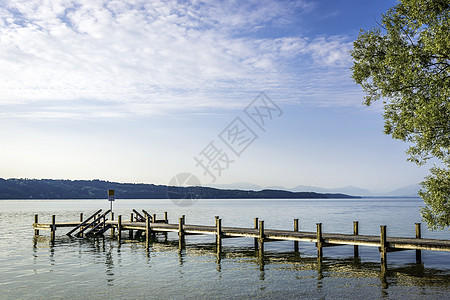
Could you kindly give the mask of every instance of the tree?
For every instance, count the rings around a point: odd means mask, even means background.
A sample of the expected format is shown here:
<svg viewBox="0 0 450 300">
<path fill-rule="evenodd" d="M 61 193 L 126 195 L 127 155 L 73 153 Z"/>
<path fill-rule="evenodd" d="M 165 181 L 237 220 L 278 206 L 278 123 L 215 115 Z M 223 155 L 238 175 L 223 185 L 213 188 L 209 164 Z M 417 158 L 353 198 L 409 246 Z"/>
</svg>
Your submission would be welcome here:
<svg viewBox="0 0 450 300">
<path fill-rule="evenodd" d="M 422 165 L 432 158 L 437 160 L 429 175 L 424 180 L 419 194 L 427 205 L 421 209 L 422 216 L 431 229 L 443 229 L 450 226 L 450 49 L 450 0 L 402 0 L 382 15 L 382 20 L 378 27 L 365 31 L 361 31 L 351 52 L 353 60 L 352 77 L 356 83 L 361 85 L 365 93 L 364 104 L 370 106 L 373 102 L 382 99 L 384 106 L 384 132 L 394 138 L 412 144 L 407 151 L 410 161 Z"/>
</svg>

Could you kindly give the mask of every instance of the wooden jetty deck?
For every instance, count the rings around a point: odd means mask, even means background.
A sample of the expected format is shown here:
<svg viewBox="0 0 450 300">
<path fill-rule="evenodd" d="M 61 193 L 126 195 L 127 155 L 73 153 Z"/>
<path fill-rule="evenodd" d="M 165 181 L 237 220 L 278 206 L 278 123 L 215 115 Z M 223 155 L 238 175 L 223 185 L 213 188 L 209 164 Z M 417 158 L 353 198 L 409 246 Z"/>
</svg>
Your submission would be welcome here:
<svg viewBox="0 0 450 300">
<path fill-rule="evenodd" d="M 56 223 L 54 215 L 51 223 L 39 223 L 37 214 L 34 223 L 35 234 L 39 236 L 39 230 L 50 230 L 52 242 L 55 238 L 55 231 L 60 227 L 74 227 L 66 234 L 78 237 L 91 236 L 103 236 L 108 229 L 114 237 L 117 230 L 117 240 L 121 240 L 123 231 L 127 231 L 132 238 L 134 230 L 140 236 L 145 234 L 147 247 L 149 243 L 151 234 L 158 233 L 177 232 L 182 243 L 185 235 L 214 235 L 219 250 L 223 239 L 241 237 L 254 238 L 255 248 L 262 252 L 264 251 L 264 243 L 271 241 L 294 241 L 294 252 L 299 250 L 298 242 L 307 242 L 316 243 L 318 258 L 322 257 L 324 247 L 354 245 L 354 256 L 359 257 L 358 246 L 378 247 L 381 257 L 382 266 L 386 266 L 388 252 L 407 250 L 416 250 L 416 262 L 421 262 L 421 250 L 444 251 L 450 251 L 450 240 L 421 238 L 421 223 L 415 223 L 415 238 L 401 237 L 387 237 L 385 225 L 380 226 L 380 236 L 358 234 L 358 221 L 353 221 L 353 234 L 333 233 L 322 233 L 322 223 L 316 223 L 316 232 L 299 231 L 298 219 L 294 219 L 294 230 L 276 230 L 264 228 L 264 221 L 254 218 L 254 228 L 228 227 L 222 227 L 222 220 L 216 215 L 214 226 L 185 224 L 185 217 L 180 217 L 177 224 L 169 224 L 166 212 L 163 219 L 157 219 L 156 214 L 150 215 L 144 209 L 142 214 L 135 210 L 131 213 L 129 221 L 123 221 L 121 215 L 114 221 L 114 216 L 109 210 L 100 216 L 101 209 L 83 221 L 82 213 L 78 222 L 66 222 Z M 111 220 L 106 219 L 110 213 Z"/>
</svg>

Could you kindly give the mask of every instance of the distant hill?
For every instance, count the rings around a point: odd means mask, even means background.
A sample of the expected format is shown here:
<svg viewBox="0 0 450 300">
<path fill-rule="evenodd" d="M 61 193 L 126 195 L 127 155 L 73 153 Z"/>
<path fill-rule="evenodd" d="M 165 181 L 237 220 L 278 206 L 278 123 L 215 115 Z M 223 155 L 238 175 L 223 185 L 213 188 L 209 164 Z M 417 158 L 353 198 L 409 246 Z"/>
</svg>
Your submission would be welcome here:
<svg viewBox="0 0 450 300">
<path fill-rule="evenodd" d="M 268 187 L 264 188 L 258 185 L 252 183 L 244 182 L 235 182 L 237 183 L 225 184 L 207 184 L 203 186 L 210 187 L 219 189 L 223 189 L 244 190 L 248 190 L 259 191 L 264 189 L 285 190 L 287 190 L 281 187 L 279 188 L 274 188 Z"/>
<path fill-rule="evenodd" d="M 268 189 L 257 191 L 250 190 L 226 189 L 220 189 L 208 187 L 170 187 L 163 185 L 145 184 L 123 183 L 112 182 L 97 180 L 73 180 L 31 179 L 0 179 L 0 199 L 107 199 L 107 189 L 114 189 L 117 199 L 164 199 L 169 198 L 178 199 L 185 198 L 187 194 L 200 199 L 271 199 L 320 198 L 324 199 L 329 198 L 360 198 L 339 193 L 294 192 L 283 190 L 274 190 Z"/>
<path fill-rule="evenodd" d="M 419 197 L 418 192 L 421 188 L 422 187 L 418 184 L 414 184 L 412 185 L 411 185 L 394 190 L 387 193 L 385 195 L 389 196 L 393 196 L 397 197 L 400 196 L 415 197 Z"/>
<path fill-rule="evenodd" d="M 313 186 L 299 185 L 292 188 L 288 188 L 281 186 L 270 186 L 262 187 L 258 185 L 246 182 L 237 182 L 239 183 L 207 185 L 211 187 L 222 189 L 229 189 L 252 190 L 256 191 L 263 190 L 281 190 L 295 192 L 312 192 L 324 194 L 342 194 L 363 197 L 419 197 L 418 192 L 421 187 L 419 184 L 415 184 L 399 188 L 389 191 L 379 191 L 375 192 L 362 188 L 349 185 L 349 186 L 334 188 L 328 188 Z"/>
<path fill-rule="evenodd" d="M 289 190 L 297 192 L 312 191 L 322 193 L 341 193 L 351 195 L 359 195 L 364 196 L 371 195 L 373 194 L 369 190 L 352 186 L 348 186 L 339 188 L 323 188 L 311 186 L 307 186 L 299 185 Z"/>
</svg>

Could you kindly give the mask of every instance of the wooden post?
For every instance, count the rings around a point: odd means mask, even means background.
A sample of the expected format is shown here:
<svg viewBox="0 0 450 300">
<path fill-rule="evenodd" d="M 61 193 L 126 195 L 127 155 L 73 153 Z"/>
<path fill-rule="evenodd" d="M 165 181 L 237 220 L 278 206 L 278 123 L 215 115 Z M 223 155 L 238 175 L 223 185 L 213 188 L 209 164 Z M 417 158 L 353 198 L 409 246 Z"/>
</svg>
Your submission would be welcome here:
<svg viewBox="0 0 450 300">
<path fill-rule="evenodd" d="M 51 232 L 51 242 L 54 242 L 55 238 L 56 224 L 56 220 L 54 219 L 56 219 L 55 215 L 52 215 L 52 219 Z"/>
<path fill-rule="evenodd" d="M 148 250 L 150 242 L 150 233 L 151 231 L 150 222 L 149 218 L 146 218 L 146 249 Z"/>
<path fill-rule="evenodd" d="M 384 268 L 385 269 L 387 265 L 387 244 L 386 237 L 387 239 L 386 230 L 386 225 L 381 225 L 380 228 L 380 248 L 381 264 L 382 268 Z"/>
<path fill-rule="evenodd" d="M 80 213 L 80 218 L 79 218 L 81 223 L 83 222 L 84 218 L 83 213 Z M 80 237 L 83 237 L 84 236 L 83 232 L 81 232 Z M 85 226 L 81 226 L 80 229 L 84 229 Z M 94 216 L 94 221 L 96 217 L 97 216 Z"/>
<path fill-rule="evenodd" d="M 298 231 L 299 229 L 299 219 L 294 219 L 294 231 Z M 299 250 L 299 245 L 298 241 L 294 241 L 294 252 L 296 252 L 296 254 Z"/>
<path fill-rule="evenodd" d="M 265 238 L 264 231 L 264 221 L 259 221 L 259 241 L 258 239 L 259 245 L 259 250 L 260 254 L 263 254 L 264 250 L 264 236 Z"/>
<path fill-rule="evenodd" d="M 216 219 L 216 244 L 218 248 L 219 250 L 221 246 L 222 235 L 222 232 L 221 219 Z"/>
<path fill-rule="evenodd" d="M 117 233 L 119 243 L 121 240 L 122 222 L 122 217 L 120 214 L 118 217 L 118 223 L 117 230 L 118 232 Z"/>
<path fill-rule="evenodd" d="M 323 246 L 322 229 L 322 223 L 316 223 L 317 231 L 317 244 L 316 242 L 318 258 L 322 258 L 323 254 L 322 248 Z"/>
<path fill-rule="evenodd" d="M 112 237 L 114 237 L 115 233 L 115 228 L 113 227 L 112 226 L 110 230 L 111 236 Z M 114 221 L 114 212 L 111 212 L 111 220 Z"/>
<path fill-rule="evenodd" d="M 180 239 L 184 237 L 184 231 L 183 227 L 184 223 L 183 220 L 184 220 L 182 216 L 180 219 L 179 217 L 179 228 L 178 232 L 179 236 Z"/>
<path fill-rule="evenodd" d="M 37 224 L 38 224 L 38 214 L 35 214 L 34 219 L 34 223 Z M 39 234 L 39 230 L 35 229 L 34 233 L 37 237 Z"/>
<path fill-rule="evenodd" d="M 169 223 L 168 218 L 168 213 L 166 212 L 164 212 L 164 219 L 165 223 Z"/>
<path fill-rule="evenodd" d="M 180 217 L 179 220 L 179 228 L 178 232 L 179 238 L 179 253 L 181 253 L 184 247 L 185 241 L 184 233 L 183 222 L 183 217 Z"/>
<path fill-rule="evenodd" d="M 130 229 L 129 232 L 129 238 L 132 239 L 133 237 L 133 230 Z M 134 218 L 134 214 L 132 212 L 130 215 L 130 222 L 133 222 Z"/>
<path fill-rule="evenodd" d="M 421 223 L 415 223 L 415 238 L 421 238 Z M 416 263 L 421 263 L 422 261 L 421 254 L 421 250 L 416 250 Z"/>
<path fill-rule="evenodd" d="M 186 216 L 184 215 L 182 215 L 183 223 L 184 226 L 186 223 L 185 224 L 186 220 Z"/>
<path fill-rule="evenodd" d="M 254 218 L 254 229 L 258 229 L 258 222 L 259 218 Z M 254 245 L 256 251 L 258 248 L 258 238 L 254 238 Z"/>
<path fill-rule="evenodd" d="M 153 218 L 151 219 L 153 219 L 153 223 L 156 223 L 156 214 L 153 214 Z"/>
<path fill-rule="evenodd" d="M 354 235 L 358 235 L 359 233 L 359 222 L 357 221 L 353 221 L 353 233 Z M 354 257 L 357 258 L 359 257 L 359 249 L 358 245 L 354 245 Z"/>
</svg>

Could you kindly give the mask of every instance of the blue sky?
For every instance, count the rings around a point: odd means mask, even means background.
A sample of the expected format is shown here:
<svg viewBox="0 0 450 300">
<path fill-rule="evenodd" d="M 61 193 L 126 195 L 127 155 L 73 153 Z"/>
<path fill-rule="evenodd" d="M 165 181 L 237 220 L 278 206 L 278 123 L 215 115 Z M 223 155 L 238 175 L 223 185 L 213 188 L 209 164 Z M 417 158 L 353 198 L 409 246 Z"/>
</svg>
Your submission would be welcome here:
<svg viewBox="0 0 450 300">
<path fill-rule="evenodd" d="M 363 92 L 350 78 L 351 60 L 348 53 L 361 28 L 369 29 L 395 1 L 306 1 L 63 1 L 5 0 L 0 5 L 0 137 L 0 178 L 101 179 L 115 181 L 166 184 L 179 172 L 194 173 L 203 184 L 226 184 L 236 182 L 250 182 L 263 186 L 282 186 L 311 185 L 325 187 L 353 185 L 376 191 L 388 190 L 420 182 L 427 171 L 427 167 L 418 167 L 406 161 L 405 144 L 383 135 L 382 107 L 378 104 L 368 108 L 362 105 Z M 249 130 L 238 142 L 244 150 L 237 156 L 220 136 L 237 117 Z M 245 112 L 246 106 L 261 108 L 261 91 L 272 100 L 267 100 L 265 126 L 261 129 Z M 207 170 L 198 165 L 194 158 L 203 159 L 216 153 Z M 245 140 L 251 132 L 256 138 L 247 145 Z M 215 174 L 214 180 L 205 170 Z"/>
</svg>

